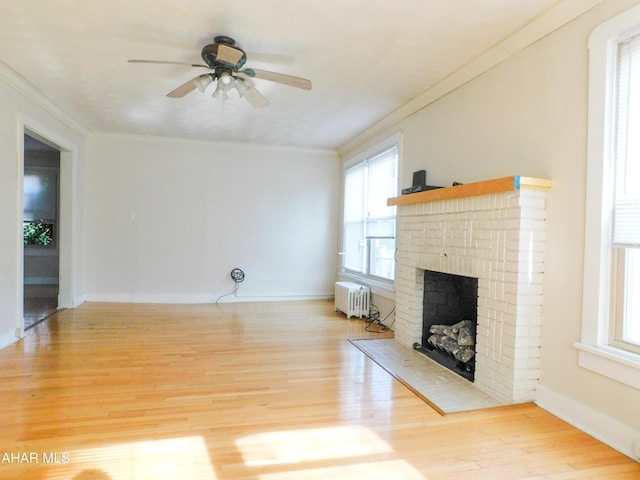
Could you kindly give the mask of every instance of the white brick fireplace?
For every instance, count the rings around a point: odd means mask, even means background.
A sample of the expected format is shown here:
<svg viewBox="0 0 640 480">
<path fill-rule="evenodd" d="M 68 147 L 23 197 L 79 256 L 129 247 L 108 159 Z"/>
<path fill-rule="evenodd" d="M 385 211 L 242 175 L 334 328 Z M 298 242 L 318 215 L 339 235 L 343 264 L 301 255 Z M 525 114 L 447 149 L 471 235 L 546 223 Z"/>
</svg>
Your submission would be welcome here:
<svg viewBox="0 0 640 480">
<path fill-rule="evenodd" d="M 406 195 L 389 200 L 389 204 L 398 206 L 396 285 L 396 304 L 395 339 L 406 346 L 422 342 L 424 271 L 429 270 L 478 278 L 478 306 L 475 377 L 474 386 L 506 403 L 519 403 L 533 400 L 539 376 L 539 355 L 543 298 L 546 192 L 551 185 L 550 181 L 516 176 Z"/>
</svg>

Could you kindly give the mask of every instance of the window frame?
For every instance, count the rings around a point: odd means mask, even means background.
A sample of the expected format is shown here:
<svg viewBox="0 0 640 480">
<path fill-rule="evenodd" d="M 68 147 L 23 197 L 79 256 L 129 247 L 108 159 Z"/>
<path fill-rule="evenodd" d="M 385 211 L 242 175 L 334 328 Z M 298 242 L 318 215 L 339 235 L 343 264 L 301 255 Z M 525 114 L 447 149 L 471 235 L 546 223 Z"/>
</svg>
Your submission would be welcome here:
<svg viewBox="0 0 640 480">
<path fill-rule="evenodd" d="M 625 311 L 627 307 L 627 288 L 626 271 L 628 267 L 628 255 L 632 249 L 637 255 L 640 250 L 627 248 L 614 248 L 612 254 L 611 313 L 611 320 L 609 323 L 610 330 L 609 335 L 609 344 L 611 345 L 640 355 L 640 343 L 635 343 L 624 338 L 625 322 Z M 637 271 L 634 277 L 639 274 Z"/>
<path fill-rule="evenodd" d="M 397 133 L 380 141 L 369 147 L 348 156 L 344 163 L 342 174 L 342 217 L 341 230 L 342 228 L 340 271 L 342 275 L 350 277 L 369 284 L 377 284 L 384 287 L 392 287 L 395 282 L 395 264 L 394 267 L 394 278 L 390 279 L 372 274 L 370 270 L 371 263 L 370 258 L 371 252 L 369 246 L 372 239 L 378 239 L 383 237 L 373 236 L 368 236 L 365 240 L 366 244 L 365 263 L 365 271 L 362 272 L 345 267 L 344 257 L 345 253 L 345 220 L 344 216 L 346 201 L 346 184 L 345 179 L 348 170 L 363 164 L 369 160 L 395 147 L 397 156 L 395 194 L 397 195 L 399 190 L 400 174 L 400 170 L 402 158 L 402 137 L 401 133 Z M 391 238 L 396 239 L 397 217 L 397 208 L 392 216 L 395 223 L 393 237 L 384 236 L 384 238 Z M 365 224 L 368 221 L 363 217 Z"/>
<path fill-rule="evenodd" d="M 616 327 L 615 322 L 616 307 L 613 289 L 616 285 L 616 256 L 611 240 L 614 166 L 612 160 L 613 145 L 615 132 L 616 78 L 618 51 L 618 43 L 640 33 L 640 6 L 636 6 L 602 24 L 593 31 L 589 39 L 589 101 L 585 236 L 584 266 L 581 340 L 574 344 L 579 353 L 578 362 L 580 366 L 636 388 L 640 389 L 640 354 L 613 340 Z"/>
</svg>

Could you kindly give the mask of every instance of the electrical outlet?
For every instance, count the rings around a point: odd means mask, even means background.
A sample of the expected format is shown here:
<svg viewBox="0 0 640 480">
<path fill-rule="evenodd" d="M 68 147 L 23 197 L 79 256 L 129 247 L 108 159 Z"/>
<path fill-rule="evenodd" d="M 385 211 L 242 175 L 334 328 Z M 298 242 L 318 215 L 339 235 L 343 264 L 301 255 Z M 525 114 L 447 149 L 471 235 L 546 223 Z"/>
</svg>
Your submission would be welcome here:
<svg viewBox="0 0 640 480">
<path fill-rule="evenodd" d="M 19 338 L 21 337 L 21 333 L 22 333 L 20 328 L 19 327 L 15 329 L 15 336 Z"/>
</svg>

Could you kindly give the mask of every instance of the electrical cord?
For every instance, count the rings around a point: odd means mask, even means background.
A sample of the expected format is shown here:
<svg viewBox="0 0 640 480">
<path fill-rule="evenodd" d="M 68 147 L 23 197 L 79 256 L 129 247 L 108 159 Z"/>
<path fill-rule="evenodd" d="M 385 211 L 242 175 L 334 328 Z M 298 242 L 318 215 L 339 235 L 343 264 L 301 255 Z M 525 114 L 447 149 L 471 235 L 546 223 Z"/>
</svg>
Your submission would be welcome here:
<svg viewBox="0 0 640 480">
<path fill-rule="evenodd" d="M 388 326 L 384 323 L 395 311 L 395 306 L 384 319 L 380 320 L 380 310 L 374 304 L 370 303 L 369 319 L 364 320 L 369 324 L 365 327 L 365 331 L 373 333 L 383 333 L 389 330 L 395 322 L 395 316 L 392 323 Z M 369 329 L 373 325 L 380 325 L 380 329 L 375 330 Z"/>
<path fill-rule="evenodd" d="M 393 308 L 389 313 L 382 321 L 383 322 L 388 319 L 391 315 L 391 314 L 396 314 L 395 313 L 395 304 Z M 391 329 L 396 320 L 396 319 L 395 315 L 394 316 L 394 318 L 390 325 L 387 328 Z"/>
<path fill-rule="evenodd" d="M 238 290 L 241 284 L 237 283 L 236 282 L 236 286 L 234 290 L 233 291 L 226 294 L 224 294 L 219 297 L 218 298 L 215 303 L 218 304 L 221 299 L 228 296 L 235 294 Z"/>
<path fill-rule="evenodd" d="M 371 303 L 370 302 L 369 315 L 366 321 L 371 322 L 378 322 L 380 317 L 380 312 L 377 306 Z"/>
<path fill-rule="evenodd" d="M 235 268 L 231 271 L 230 275 L 232 279 L 236 284 L 235 288 L 232 292 L 222 295 L 217 299 L 215 303 L 218 304 L 221 299 L 228 296 L 235 294 L 239 289 L 240 283 L 244 281 L 245 277 L 245 273 L 239 268 Z"/>
</svg>

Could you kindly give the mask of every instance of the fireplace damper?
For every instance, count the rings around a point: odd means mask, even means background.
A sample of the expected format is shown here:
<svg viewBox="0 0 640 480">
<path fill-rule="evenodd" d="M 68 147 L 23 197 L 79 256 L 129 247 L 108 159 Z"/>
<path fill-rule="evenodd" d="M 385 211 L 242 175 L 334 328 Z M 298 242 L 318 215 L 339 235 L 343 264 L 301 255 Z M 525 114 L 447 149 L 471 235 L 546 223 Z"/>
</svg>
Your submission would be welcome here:
<svg viewBox="0 0 640 480">
<path fill-rule="evenodd" d="M 478 284 L 478 278 L 455 275 L 432 271 L 425 271 L 424 280 L 423 315 L 422 344 L 414 343 L 414 348 L 463 377 L 473 382 L 475 369 L 475 349 L 477 318 Z"/>
</svg>

